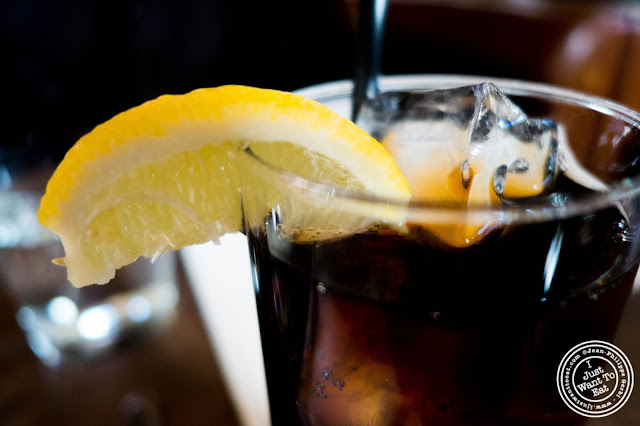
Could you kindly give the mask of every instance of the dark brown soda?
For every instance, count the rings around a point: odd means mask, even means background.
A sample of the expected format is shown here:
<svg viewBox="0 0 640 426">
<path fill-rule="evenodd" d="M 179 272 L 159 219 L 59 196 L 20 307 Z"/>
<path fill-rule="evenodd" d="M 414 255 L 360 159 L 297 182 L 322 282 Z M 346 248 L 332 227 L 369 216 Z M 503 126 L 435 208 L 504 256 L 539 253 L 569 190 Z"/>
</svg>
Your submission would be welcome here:
<svg viewBox="0 0 640 426">
<path fill-rule="evenodd" d="M 618 321 L 635 276 L 637 254 L 631 238 L 626 238 L 626 219 L 618 207 L 588 215 L 538 224 L 517 225 L 495 230 L 479 243 L 461 250 L 444 245 L 424 227 L 414 226 L 404 235 L 381 227 L 350 236 L 315 242 L 283 238 L 282 227 L 269 218 L 260 228 L 247 231 L 249 237 L 272 416 L 274 425 L 312 424 L 317 425 L 357 424 L 424 425 L 465 425 L 582 424 L 585 418 L 570 411 L 558 395 L 555 378 L 560 359 L 576 344 L 589 340 L 613 341 Z"/>
</svg>

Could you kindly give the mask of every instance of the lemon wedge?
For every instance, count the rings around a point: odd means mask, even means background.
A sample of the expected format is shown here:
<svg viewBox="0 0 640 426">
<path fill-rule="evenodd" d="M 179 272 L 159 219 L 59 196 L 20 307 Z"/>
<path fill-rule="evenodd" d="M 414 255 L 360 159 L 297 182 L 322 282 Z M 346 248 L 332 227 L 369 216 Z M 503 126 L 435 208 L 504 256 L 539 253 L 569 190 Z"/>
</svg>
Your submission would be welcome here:
<svg viewBox="0 0 640 426">
<path fill-rule="evenodd" d="M 60 237 L 66 256 L 57 262 L 66 265 L 69 281 L 78 286 L 108 282 L 114 275 L 116 269 L 132 262 L 140 256 L 156 258 L 166 251 L 217 239 L 224 234 L 242 230 L 242 218 L 237 169 L 238 151 L 247 143 L 263 157 L 295 165 L 295 172 L 313 180 L 359 190 L 375 196 L 406 202 L 410 197 L 408 185 L 392 158 L 380 144 L 357 126 L 318 103 L 290 93 L 242 86 L 224 86 L 216 88 L 199 89 L 184 95 L 165 95 L 124 112 L 97 127 L 78 141 L 68 152 L 49 181 L 39 212 L 39 221 Z"/>
</svg>

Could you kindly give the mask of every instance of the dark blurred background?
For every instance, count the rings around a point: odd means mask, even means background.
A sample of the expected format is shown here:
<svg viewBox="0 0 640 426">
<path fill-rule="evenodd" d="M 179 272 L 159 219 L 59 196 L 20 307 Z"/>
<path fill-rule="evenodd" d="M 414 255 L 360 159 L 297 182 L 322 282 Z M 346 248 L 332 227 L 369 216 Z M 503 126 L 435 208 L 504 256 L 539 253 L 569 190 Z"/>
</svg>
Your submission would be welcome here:
<svg viewBox="0 0 640 426">
<path fill-rule="evenodd" d="M 169 0 L 64 0 L 55 2 L 43 0 L 2 0 L 1 5 L 2 77 L 5 106 L 9 113 L 0 136 L 4 149 L 28 145 L 57 157 L 81 135 L 118 112 L 165 93 L 183 93 L 199 87 L 236 83 L 285 89 L 289 90 L 319 81 L 350 76 L 353 26 L 348 20 L 345 4 L 335 0 L 278 1 Z"/>
<path fill-rule="evenodd" d="M 358 0 L 283 0 L 275 2 L 256 0 L 59 0 L 4 0 L 0 3 L 2 64 L 0 70 L 5 108 L 0 144 L 5 156 L 13 149 L 29 146 L 33 154 L 45 153 L 57 159 L 81 135 L 118 112 L 165 93 L 182 93 L 200 87 L 236 83 L 290 90 L 311 84 L 352 77 Z M 639 108 L 637 73 L 640 62 L 640 15 L 636 2 L 561 0 L 391 0 L 383 66 L 383 73 L 454 73 L 492 75 L 557 83 L 617 99 Z"/>
</svg>

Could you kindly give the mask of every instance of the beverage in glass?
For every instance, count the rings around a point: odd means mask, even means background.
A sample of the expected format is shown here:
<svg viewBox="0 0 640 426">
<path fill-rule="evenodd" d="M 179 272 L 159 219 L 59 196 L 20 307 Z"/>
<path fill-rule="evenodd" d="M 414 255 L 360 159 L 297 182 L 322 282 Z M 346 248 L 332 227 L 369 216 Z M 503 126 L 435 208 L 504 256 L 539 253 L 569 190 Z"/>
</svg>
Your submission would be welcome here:
<svg viewBox="0 0 640 426">
<path fill-rule="evenodd" d="M 245 225 L 249 245 L 273 424 L 426 424 L 443 425 L 486 424 L 581 424 L 587 419 L 571 410 L 558 394 L 556 375 L 561 358 L 578 343 L 594 340 L 612 342 L 633 285 L 638 265 L 638 247 L 634 242 L 638 219 L 638 167 L 640 114 L 603 100 L 546 85 L 494 79 L 497 87 L 531 117 L 544 117 L 557 122 L 572 152 L 573 163 L 559 157 L 557 179 L 539 194 L 494 205 L 462 207 L 430 200 L 413 201 L 409 206 L 314 183 L 269 164 L 257 152 L 247 151 L 243 194 Z M 433 76 L 383 79 L 383 90 L 436 89 L 479 83 L 478 78 Z M 350 83 L 343 82 L 318 86 L 301 92 L 345 113 L 349 111 Z M 454 244 L 442 235 L 470 223 L 480 236 L 469 244 Z"/>
</svg>

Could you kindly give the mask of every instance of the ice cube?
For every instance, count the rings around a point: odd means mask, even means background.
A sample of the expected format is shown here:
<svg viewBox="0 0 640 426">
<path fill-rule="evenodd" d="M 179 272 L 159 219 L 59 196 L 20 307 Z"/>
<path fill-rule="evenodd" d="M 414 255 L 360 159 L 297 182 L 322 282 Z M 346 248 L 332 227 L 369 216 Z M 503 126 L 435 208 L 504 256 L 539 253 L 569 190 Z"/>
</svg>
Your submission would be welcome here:
<svg viewBox="0 0 640 426">
<path fill-rule="evenodd" d="M 449 89 L 384 93 L 364 104 L 359 117 L 358 124 L 383 143 L 390 152 L 409 181 L 414 200 L 425 200 L 463 205 L 490 205 L 498 203 L 502 197 L 526 197 L 536 195 L 551 187 L 557 173 L 558 127 L 551 119 L 531 119 L 491 83 Z"/>
<path fill-rule="evenodd" d="M 395 159 L 409 182 L 413 201 L 426 201 L 461 207 L 498 205 L 504 197 L 515 198 L 535 196 L 551 188 L 557 175 L 559 128 L 551 119 L 531 119 L 490 82 L 477 85 L 447 89 L 384 93 L 364 103 L 357 123 L 381 142 Z M 445 242 L 455 246 L 466 246 L 478 241 L 492 229 L 493 225 L 470 215 L 464 222 L 430 224 L 429 228 Z"/>
</svg>

